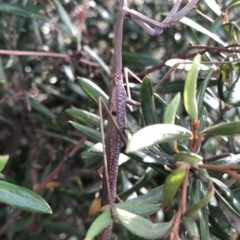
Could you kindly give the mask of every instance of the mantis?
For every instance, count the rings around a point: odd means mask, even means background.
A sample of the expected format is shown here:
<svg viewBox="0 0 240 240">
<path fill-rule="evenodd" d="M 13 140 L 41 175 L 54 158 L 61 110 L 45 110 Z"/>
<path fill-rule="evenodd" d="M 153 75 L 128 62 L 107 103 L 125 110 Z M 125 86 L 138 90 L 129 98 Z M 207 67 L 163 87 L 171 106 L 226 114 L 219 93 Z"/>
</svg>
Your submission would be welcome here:
<svg viewBox="0 0 240 240">
<path fill-rule="evenodd" d="M 104 206 L 109 204 L 111 208 L 115 201 L 118 171 L 118 160 L 121 149 L 121 142 L 123 141 L 126 146 L 127 141 L 124 135 L 124 131 L 126 124 L 126 104 L 132 102 L 127 99 L 127 95 L 123 84 L 122 67 L 122 33 L 124 16 L 127 16 L 152 35 L 159 36 L 163 31 L 163 30 L 172 26 L 190 11 L 199 0 L 193 0 L 185 6 L 182 10 L 178 12 L 179 7 L 182 0 L 178 0 L 169 14 L 161 24 L 133 10 L 128 9 L 126 0 L 120 0 L 118 9 L 117 18 L 115 29 L 115 36 L 114 51 L 112 67 L 112 78 L 110 88 L 109 111 L 107 130 L 105 144 L 103 144 L 104 160 L 104 166 L 102 182 L 102 186 L 101 205 Z M 99 240 L 107 240 L 111 238 L 112 224 L 102 231 L 98 237 Z M 101 118 L 101 111 L 102 105 L 105 106 L 103 101 L 100 97 L 99 101 L 100 115 Z M 102 136 L 104 136 L 102 125 L 101 127 Z M 111 216 L 114 218 L 113 211 Z"/>
</svg>

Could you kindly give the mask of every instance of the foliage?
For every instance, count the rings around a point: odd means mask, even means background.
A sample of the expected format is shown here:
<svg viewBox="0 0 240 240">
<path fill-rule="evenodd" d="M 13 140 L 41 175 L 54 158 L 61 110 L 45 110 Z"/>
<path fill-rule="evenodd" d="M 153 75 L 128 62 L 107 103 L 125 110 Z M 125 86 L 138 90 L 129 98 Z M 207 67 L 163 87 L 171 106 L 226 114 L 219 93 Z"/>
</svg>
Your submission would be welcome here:
<svg viewBox="0 0 240 240">
<path fill-rule="evenodd" d="M 119 161 L 118 196 L 125 202 L 114 205 L 114 211 L 118 224 L 114 224 L 113 235 L 123 239 L 152 238 L 158 238 L 170 232 L 172 239 L 178 234 L 181 239 L 235 239 L 240 235 L 239 188 L 239 137 L 240 130 L 239 113 L 239 46 L 239 26 L 234 20 L 238 19 L 239 1 L 222 1 L 221 7 L 214 1 L 198 1 L 197 12 L 191 12 L 172 27 L 164 31 L 159 38 L 150 36 L 129 19 L 125 19 L 123 33 L 123 66 L 129 68 L 144 81 L 140 84 L 130 77 L 130 85 L 133 99 L 141 102 L 142 108 L 127 113 L 128 129 L 133 136 L 127 147 L 127 154 L 123 148 Z M 109 206 L 104 207 L 103 213 L 96 217 L 96 213 L 99 209 L 99 195 L 102 184 L 97 172 L 102 164 L 101 139 L 100 135 L 97 98 L 101 96 L 107 102 L 111 72 L 111 61 L 117 4 L 115 0 L 110 1 L 14 0 L 1 0 L 0 5 L 0 25 L 1 31 L 0 48 L 0 105 L 0 149 L 2 155 L 9 154 L 9 161 L 0 164 L 2 170 L 1 179 L 14 186 L 21 186 L 35 191 L 47 201 L 52 210 L 53 215 L 43 215 L 18 211 L 4 204 L 0 204 L 0 234 L 6 239 L 84 239 L 91 239 L 112 221 Z M 129 1 L 129 7 L 161 22 L 172 7 L 172 2 L 164 1 Z M 167 72 L 169 79 L 160 81 Z M 0 192 L 5 188 L 0 183 Z M 172 65 L 175 72 L 169 70 Z M 13 199 L 22 196 L 18 194 Z"/>
</svg>

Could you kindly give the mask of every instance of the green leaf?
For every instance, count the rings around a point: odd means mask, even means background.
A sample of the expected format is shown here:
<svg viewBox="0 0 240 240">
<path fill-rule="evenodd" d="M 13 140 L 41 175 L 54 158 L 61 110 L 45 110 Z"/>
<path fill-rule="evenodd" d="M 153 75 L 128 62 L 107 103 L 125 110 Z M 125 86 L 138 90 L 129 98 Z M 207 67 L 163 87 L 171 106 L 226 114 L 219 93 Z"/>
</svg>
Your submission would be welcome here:
<svg viewBox="0 0 240 240">
<path fill-rule="evenodd" d="M 224 84 L 227 81 L 228 77 L 228 76 L 232 70 L 233 70 L 232 65 L 224 63 L 224 64 L 221 65 L 220 72 L 217 82 L 218 84 L 218 92 L 220 99 L 224 101 L 225 103 L 226 101 L 226 95 L 227 95 Z"/>
<path fill-rule="evenodd" d="M 184 215 L 185 216 L 189 217 L 193 217 L 198 213 L 198 209 L 199 210 L 208 203 L 214 194 L 214 190 L 213 183 L 211 182 L 209 182 L 209 186 L 207 194 L 206 193 L 205 197 L 195 204 L 188 209 L 187 210 Z"/>
<path fill-rule="evenodd" d="M 192 137 L 192 133 L 188 130 L 185 128 L 176 125 L 170 124 L 156 124 L 154 125 L 148 126 L 143 128 L 134 134 L 128 143 L 126 151 L 128 153 L 140 150 L 153 145 L 157 143 L 161 143 L 166 142 L 177 140 L 184 140 L 191 139 Z"/>
<path fill-rule="evenodd" d="M 86 239 L 92 239 L 101 232 L 105 228 L 113 223 L 113 221 L 111 217 L 110 207 L 109 205 L 102 207 L 103 212 L 92 224 L 87 233 Z M 125 203 L 114 204 L 114 214 L 115 212 L 115 208 L 118 208 L 123 210 L 124 211 L 128 211 L 134 214 L 138 214 L 145 217 L 157 212 L 160 208 L 160 204 L 128 204 L 127 202 Z"/>
<path fill-rule="evenodd" d="M 211 181 L 211 177 L 209 175 L 207 170 L 205 169 L 198 169 L 198 171 L 199 175 L 202 180 L 202 181 L 207 182 Z"/>
<path fill-rule="evenodd" d="M 202 33 L 213 39 L 215 41 L 223 46 L 227 46 L 227 43 L 219 38 L 219 36 L 217 35 L 205 28 L 201 25 L 196 22 L 195 22 L 189 18 L 185 17 L 184 17 L 179 21 L 187 25 L 201 33 Z"/>
<path fill-rule="evenodd" d="M 230 1 L 229 3 L 226 7 L 226 11 L 227 11 L 232 7 L 240 4 L 240 0 L 232 0 L 234 1 Z"/>
<path fill-rule="evenodd" d="M 221 10 L 219 5 L 218 5 L 216 1 L 212 1 L 204 0 L 205 4 L 207 4 L 208 7 L 218 16 L 222 15 L 221 14 Z"/>
<path fill-rule="evenodd" d="M 167 234 L 171 228 L 173 223 L 173 221 L 162 223 L 153 223 L 147 219 L 137 215 L 118 208 L 116 209 L 117 217 L 120 221 L 124 227 L 125 227 L 131 232 L 140 237 L 150 239 L 160 238 Z"/>
<path fill-rule="evenodd" d="M 122 59 L 125 65 L 126 64 L 130 69 L 134 68 L 147 67 L 149 66 L 158 64 L 159 62 L 155 59 L 145 54 L 133 53 L 129 51 L 128 52 L 124 51 L 122 53 Z"/>
<path fill-rule="evenodd" d="M 232 21 L 228 21 L 228 22 L 223 24 L 222 26 L 226 33 L 227 33 L 229 40 L 230 41 L 237 44 L 238 42 L 238 33 L 240 29 L 237 23 Z"/>
<path fill-rule="evenodd" d="M 47 15 L 40 14 L 38 10 L 40 9 L 36 7 L 24 6 L 22 6 L 18 4 L 0 3 L 0 12 L 8 13 L 8 14 L 25 17 L 30 18 L 39 18 L 47 20 L 49 19 L 45 16 Z"/>
<path fill-rule="evenodd" d="M 222 227 L 222 223 L 220 226 L 219 223 L 219 219 L 216 218 L 216 221 L 210 214 L 209 223 L 212 225 L 208 226 L 211 233 L 215 236 L 222 240 L 232 240 L 232 238 L 228 232 Z M 222 213 L 222 210 L 219 210 L 224 217 L 224 219 L 226 219 L 225 217 Z M 224 220 L 226 221 L 228 220 Z"/>
<path fill-rule="evenodd" d="M 68 14 L 65 10 L 62 5 L 59 1 L 60 0 L 53 0 L 53 2 L 55 6 L 62 21 L 67 29 L 68 32 L 70 36 L 74 36 L 72 29 L 73 29 L 73 26 L 72 26 L 70 18 Z"/>
<path fill-rule="evenodd" d="M 164 114 L 164 123 L 174 124 L 177 111 L 178 106 L 180 101 L 180 93 L 178 93 L 170 102 L 167 107 Z"/>
<path fill-rule="evenodd" d="M 108 103 L 108 96 L 102 91 L 103 90 L 91 81 L 85 78 L 79 77 L 78 78 L 79 83 L 85 92 L 98 104 L 98 100 L 101 96 L 106 104 Z"/>
<path fill-rule="evenodd" d="M 84 134 L 93 139 L 99 142 L 101 142 L 101 136 L 100 132 L 91 128 L 77 123 L 70 121 L 69 121 L 75 128 Z"/>
<path fill-rule="evenodd" d="M 166 82 L 162 83 L 160 87 L 158 88 L 157 92 L 159 93 L 164 92 L 166 94 L 178 94 L 176 93 L 181 92 L 181 94 L 184 90 L 184 87 L 185 81 L 182 80 L 177 78 L 176 81 L 170 82 Z M 208 84 L 208 87 L 216 86 L 219 83 L 215 80 L 210 80 Z M 199 88 L 203 82 L 205 80 L 203 79 L 198 79 L 197 83 L 197 87 Z"/>
<path fill-rule="evenodd" d="M 85 51 L 89 54 L 91 58 L 95 60 L 109 77 L 111 76 L 111 72 L 109 68 L 103 60 L 99 56 L 96 52 L 97 51 L 93 51 L 89 46 L 85 45 L 83 47 L 84 51 Z"/>
<path fill-rule="evenodd" d="M 123 203 L 115 204 L 114 207 L 130 212 L 141 216 L 146 217 L 155 213 L 159 210 L 161 206 L 159 203 L 155 204 L 127 204 L 127 202 L 125 202 Z M 102 208 L 104 211 L 109 210 L 110 212 L 110 206 L 108 205 Z"/>
<path fill-rule="evenodd" d="M 38 42 L 38 43 L 42 45 L 43 43 L 42 36 L 41 38 L 40 30 L 37 19 L 32 19 L 32 24 L 33 30 L 35 37 Z"/>
<path fill-rule="evenodd" d="M 51 209 L 45 200 L 41 197 L 35 193 L 25 188 L 21 187 L 2 181 L 0 181 L 0 202 L 4 203 L 23 210 L 34 212 L 51 214 L 52 213 Z"/>
<path fill-rule="evenodd" d="M 153 175 L 155 172 L 153 168 L 150 167 L 146 169 L 144 173 L 133 186 L 130 187 L 124 191 L 119 194 L 118 196 L 121 198 L 128 196 L 134 192 L 139 190 L 141 188 L 145 186 L 145 184 L 151 180 Z"/>
<path fill-rule="evenodd" d="M 198 163 L 204 159 L 200 156 L 194 153 L 182 151 L 179 152 L 179 153 L 175 155 L 175 161 L 180 161 L 189 163 L 189 164 L 195 168 L 198 168 Z"/>
<path fill-rule="evenodd" d="M 74 139 L 67 136 L 68 135 L 59 134 L 52 132 L 44 130 L 38 129 L 36 129 L 36 131 L 48 136 L 52 137 L 53 138 L 59 139 L 69 142 L 73 144 L 77 144 L 78 141 Z"/>
<path fill-rule="evenodd" d="M 215 185 L 216 185 L 216 190 L 217 188 L 221 195 L 221 196 L 227 200 L 228 204 L 230 204 L 238 213 L 240 218 L 240 201 L 239 199 L 233 191 L 226 185 L 222 182 L 215 178 L 212 178 Z"/>
<path fill-rule="evenodd" d="M 164 123 L 174 124 L 175 122 L 175 118 L 177 113 L 177 109 L 180 101 L 180 93 L 178 93 L 170 102 L 166 108 L 164 115 Z M 169 145 L 172 151 L 176 150 L 177 148 L 177 142 L 175 141 L 171 142 L 169 142 Z"/>
<path fill-rule="evenodd" d="M 198 216 L 199 228 L 200 236 L 202 236 L 198 239 L 211 239 L 209 229 L 209 214 L 208 205 L 210 204 L 203 206 L 201 210 L 198 211 Z"/>
<path fill-rule="evenodd" d="M 0 171 L 1 173 L 4 168 L 9 158 L 9 155 L 3 155 L 1 156 L 0 154 Z"/>
<path fill-rule="evenodd" d="M 240 122 L 236 121 L 237 122 L 223 123 L 217 124 L 213 126 L 211 126 L 203 130 L 200 134 L 201 135 L 206 135 L 204 134 L 213 135 L 220 135 L 227 136 L 231 135 L 240 134 Z"/>
<path fill-rule="evenodd" d="M 233 212 L 225 203 L 220 200 L 221 201 L 218 201 L 219 206 L 221 209 L 224 215 L 235 230 L 239 233 L 240 233 L 240 217 Z"/>
<path fill-rule="evenodd" d="M 66 112 L 73 117 L 79 120 L 85 124 L 89 126 L 99 127 L 100 119 L 98 115 L 92 113 L 81 109 L 71 108 L 72 109 L 67 109 Z"/>
<path fill-rule="evenodd" d="M 155 124 L 159 122 L 157 119 L 156 112 L 155 104 L 154 101 L 154 97 L 152 88 L 152 84 L 150 78 L 147 76 L 145 76 L 142 82 L 141 87 L 141 92 L 140 96 L 141 100 L 141 107 L 144 121 L 145 125 L 146 126 Z"/>
<path fill-rule="evenodd" d="M 50 118 L 56 118 L 56 115 L 52 113 L 49 109 L 39 102 L 34 99 L 30 97 L 29 100 L 30 104 L 33 109 L 46 116 Z"/>
<path fill-rule="evenodd" d="M 136 198 L 129 200 L 124 203 L 128 204 L 142 204 L 146 203 L 151 204 L 158 203 L 162 202 L 163 192 L 163 185 L 156 188 L 149 190 L 149 192 L 147 194 L 139 196 Z"/>
<path fill-rule="evenodd" d="M 164 185 L 163 196 L 163 203 L 165 207 L 169 207 L 172 203 L 175 196 L 178 190 L 184 179 L 186 172 L 186 165 L 184 164 L 182 165 L 181 165 L 176 169 L 169 174 L 165 181 Z"/>
<path fill-rule="evenodd" d="M 240 90 L 240 78 L 237 78 L 233 83 L 228 92 L 226 99 L 226 103 L 232 106 L 239 106 L 240 102 L 240 98 L 239 94 Z"/>
<path fill-rule="evenodd" d="M 43 236 L 47 236 L 41 233 L 41 237 L 37 232 L 34 238 L 33 236 L 33 239 L 38 240 L 44 239 L 48 239 L 50 240 L 51 238 L 52 233 L 54 232 L 54 234 L 58 235 L 62 233 L 66 236 L 66 239 L 71 239 L 72 236 L 75 236 L 75 238 L 80 239 L 84 239 L 85 234 L 84 231 L 79 231 L 79 229 L 74 226 L 73 225 L 73 224 L 66 222 L 62 222 L 56 221 L 56 219 L 52 220 L 45 220 L 41 221 L 41 227 L 45 230 L 43 231 L 51 233 L 46 237 Z"/>
<path fill-rule="evenodd" d="M 3 72 L 5 72 L 4 69 L 2 58 L 0 55 L 0 86 L 1 86 L 5 85 L 6 81 L 5 73 Z"/>
<path fill-rule="evenodd" d="M 190 70 L 187 75 L 185 82 L 184 89 L 184 105 L 186 109 L 187 112 L 193 121 L 197 120 L 198 118 L 198 112 L 196 98 L 196 87 L 198 74 L 199 64 L 200 66 L 201 57 L 202 56 L 198 55 L 194 58 L 192 66 Z"/>
<path fill-rule="evenodd" d="M 198 111 L 200 114 L 199 118 L 200 117 L 201 119 L 201 112 L 203 107 L 204 97 L 206 93 L 206 90 L 208 86 L 212 75 L 214 71 L 215 70 L 211 69 L 205 78 L 200 87 L 198 98 Z"/>
<path fill-rule="evenodd" d="M 85 240 L 90 240 L 92 239 L 96 236 L 104 229 L 108 226 L 112 224 L 113 222 L 113 221 L 111 217 L 110 209 L 105 211 L 102 214 L 97 217 L 90 227 L 87 233 Z"/>
<path fill-rule="evenodd" d="M 196 221 L 194 218 L 191 218 L 185 217 L 183 215 L 182 219 L 184 226 L 185 226 L 189 237 L 193 239 L 200 239 L 199 236 L 199 232 Z"/>
</svg>

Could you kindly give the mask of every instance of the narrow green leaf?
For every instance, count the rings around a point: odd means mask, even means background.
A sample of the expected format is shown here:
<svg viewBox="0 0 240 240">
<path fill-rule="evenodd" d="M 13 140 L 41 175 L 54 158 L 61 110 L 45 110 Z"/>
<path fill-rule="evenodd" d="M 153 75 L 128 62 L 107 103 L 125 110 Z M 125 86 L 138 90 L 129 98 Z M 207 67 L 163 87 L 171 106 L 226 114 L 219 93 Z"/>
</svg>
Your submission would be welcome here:
<svg viewBox="0 0 240 240">
<path fill-rule="evenodd" d="M 140 237 L 150 239 L 154 239 L 163 237 L 164 235 L 168 233 L 172 226 L 173 222 L 173 221 L 162 223 L 153 223 L 147 219 L 137 215 L 118 208 L 116 208 L 117 217 L 120 221 L 124 227 L 125 227 L 131 232 Z"/>
<path fill-rule="evenodd" d="M 3 61 L 2 63 L 2 58 L 0 55 L 0 86 L 4 85 L 6 82 L 6 80 L 4 72 L 6 72 L 4 70 Z"/>
<path fill-rule="evenodd" d="M 198 55 L 194 58 L 192 66 L 190 70 L 187 75 L 185 82 L 184 89 L 184 105 L 186 109 L 187 112 L 193 121 L 197 120 L 198 118 L 198 114 L 196 98 L 196 89 L 197 83 L 198 71 L 201 59 L 201 57 L 202 56 Z"/>
<path fill-rule="evenodd" d="M 50 207 L 45 200 L 35 193 L 25 188 L 21 187 L 2 181 L 0 181 L 0 202 L 4 203 L 23 210 L 34 212 L 51 214 L 52 212 Z"/>
<path fill-rule="evenodd" d="M 184 87 L 185 81 L 184 81 L 180 79 L 176 79 L 176 81 L 165 82 L 158 88 L 157 92 L 162 93 L 160 92 L 164 92 L 166 94 L 177 94 L 178 92 L 182 93 L 184 91 Z M 215 80 L 210 80 L 208 84 L 208 87 L 217 86 L 218 82 Z M 197 88 L 199 88 L 203 82 L 205 80 L 203 79 L 198 79 L 197 84 Z"/>
<path fill-rule="evenodd" d="M 212 218 L 211 214 L 209 220 L 210 226 L 208 226 L 211 233 L 212 234 L 222 240 L 232 240 L 232 236 L 222 227 L 222 225 L 223 224 L 219 225 L 219 221 L 216 217 L 216 220 Z M 225 219 L 225 221 L 227 221 L 224 215 L 223 215 Z M 222 209 L 221 212 L 222 214 Z M 211 239 L 210 237 L 209 239 Z"/>
<path fill-rule="evenodd" d="M 198 171 L 199 175 L 202 180 L 202 181 L 207 182 L 211 181 L 211 177 L 209 175 L 207 170 L 205 169 L 198 169 Z"/>
<path fill-rule="evenodd" d="M 164 115 L 164 123 L 174 124 L 175 122 L 175 118 L 177 113 L 177 109 L 180 101 L 180 93 L 178 93 L 170 102 L 166 108 Z M 168 143 L 172 151 L 176 150 L 177 148 L 177 141 L 173 141 Z"/>
<path fill-rule="evenodd" d="M 204 0 L 205 4 L 207 4 L 208 7 L 218 16 L 222 15 L 221 14 L 221 9 L 219 5 L 218 5 L 216 1 L 212 1 Z"/>
<path fill-rule="evenodd" d="M 3 155 L 1 156 L 0 154 L 0 171 L 1 173 L 4 168 L 9 158 L 9 155 Z"/>
<path fill-rule="evenodd" d="M 40 30 L 37 19 L 32 19 L 32 22 L 33 30 L 36 40 L 37 38 L 38 43 L 42 45 L 43 43 L 42 36 L 41 38 Z"/>
<path fill-rule="evenodd" d="M 34 99 L 30 97 L 29 100 L 30 104 L 33 109 L 46 116 L 50 118 L 56 118 L 56 115 L 52 113 L 49 109 L 39 102 Z"/>
<path fill-rule="evenodd" d="M 57 219 L 52 219 L 54 220 L 42 220 L 41 222 L 41 226 L 44 230 L 46 233 L 50 233 L 48 234 L 41 234 L 40 239 L 46 239 L 50 240 L 51 238 L 51 233 L 54 232 L 55 234 L 59 234 L 64 233 L 64 234 L 66 237 L 66 239 L 71 239 L 72 235 L 73 236 L 77 239 L 84 239 L 84 231 L 79 231 L 79 229 L 74 226 L 70 223 L 66 221 L 67 222 L 60 222 L 55 220 Z M 39 240 L 38 235 L 38 231 L 34 236 L 34 232 L 33 235 L 32 234 L 34 240 L 38 239 Z"/>
<path fill-rule="evenodd" d="M 230 1 L 226 8 L 226 12 L 227 11 L 232 7 L 240 4 L 240 0 L 232 0 L 234 1 Z"/>
<path fill-rule="evenodd" d="M 190 218 L 186 217 L 183 216 L 182 218 L 184 226 L 186 227 L 187 233 L 190 238 L 195 239 L 200 239 L 199 236 L 199 232 L 197 224 L 195 219 L 194 218 Z"/>
<path fill-rule="evenodd" d="M 90 227 L 87 233 L 85 240 L 91 240 L 96 236 L 104 229 L 108 226 L 112 224 L 113 222 L 112 218 L 111 217 L 110 209 L 107 210 L 102 213 L 102 214 L 97 217 Z"/>
<path fill-rule="evenodd" d="M 240 122 L 236 121 L 237 122 L 223 123 L 217 124 L 213 126 L 211 126 L 205 129 L 200 133 L 201 135 L 205 134 L 212 135 L 220 135 L 227 136 L 231 135 L 240 134 Z"/>
<path fill-rule="evenodd" d="M 226 103 L 232 106 L 239 106 L 240 104 L 240 98 L 239 94 L 240 90 L 240 78 L 238 77 L 233 83 L 228 92 L 226 99 Z"/>
<path fill-rule="evenodd" d="M 146 54 L 133 53 L 129 51 L 123 51 L 122 54 L 122 58 L 124 63 L 131 69 L 138 68 L 142 68 L 158 64 L 158 62 L 155 58 L 147 56 Z"/>
<path fill-rule="evenodd" d="M 224 215 L 235 230 L 239 233 L 240 233 L 240 218 L 237 214 L 236 216 L 233 211 L 229 208 L 228 207 L 224 202 L 220 201 L 218 201 L 219 206 L 221 209 Z"/>
<path fill-rule="evenodd" d="M 8 14 L 25 17 L 30 18 L 40 18 L 45 20 L 49 19 L 45 16 L 47 15 L 40 14 L 38 10 L 40 8 L 27 6 L 22 6 L 18 4 L 2 3 L 0 3 L 0 12 L 8 13 Z"/>
<path fill-rule="evenodd" d="M 68 14 L 65 10 L 62 5 L 59 1 L 60 0 L 53 0 L 53 2 L 55 6 L 62 21 L 67 29 L 70 36 L 74 36 L 72 29 L 73 29 L 73 26 L 72 26 L 70 18 Z"/>
<path fill-rule="evenodd" d="M 214 71 L 215 70 L 211 69 L 200 86 L 198 97 L 198 111 L 200 114 L 201 112 L 203 107 L 204 97 L 206 93 L 206 90 L 208 86 L 211 79 L 211 77 Z M 199 117 L 201 118 L 201 114 L 200 115 Z"/>
<path fill-rule="evenodd" d="M 228 36 L 229 41 L 233 42 L 231 43 L 236 43 L 237 45 L 238 41 L 238 36 L 237 36 L 239 32 L 240 29 L 238 25 L 235 21 L 229 21 L 226 23 L 222 24 L 223 29 L 224 29 Z"/>
<path fill-rule="evenodd" d="M 180 152 L 179 153 L 175 155 L 175 161 L 180 161 L 189 163 L 189 164 L 195 168 L 198 168 L 198 163 L 204 159 L 200 156 L 194 153 L 182 151 Z"/>
<path fill-rule="evenodd" d="M 221 65 L 220 72 L 217 82 L 218 84 L 218 94 L 221 100 L 225 102 L 226 102 L 226 95 L 227 95 L 224 84 L 225 82 L 226 81 L 227 81 L 229 73 L 232 71 L 232 66 L 229 64 L 224 63 L 224 64 Z M 226 60 L 228 60 L 227 58 Z"/>
<path fill-rule="evenodd" d="M 211 239 L 210 235 L 209 226 L 209 210 L 208 206 L 210 205 L 207 205 L 203 206 L 201 210 L 198 211 L 198 218 L 199 226 L 200 238 L 198 239 L 204 239 L 202 240 L 207 239 L 205 240 Z"/>
<path fill-rule="evenodd" d="M 74 81 L 75 80 L 75 76 L 73 72 L 72 66 L 71 66 L 67 64 L 63 64 L 63 66 L 62 67 L 64 72 L 70 81 Z"/>
<path fill-rule="evenodd" d="M 228 198 L 226 198 L 223 196 L 222 195 L 216 188 L 215 191 L 216 194 L 215 195 L 218 201 L 219 201 L 223 202 L 230 211 L 239 218 L 240 218 L 240 214 L 239 211 L 238 211 L 233 207 L 232 203 L 228 201 Z"/>
<path fill-rule="evenodd" d="M 186 165 L 184 164 L 185 165 L 180 165 L 178 168 L 171 172 L 166 179 L 164 184 L 163 195 L 163 203 L 165 207 L 169 207 L 172 203 L 175 196 L 179 188 L 182 183 L 186 173 Z"/>
<path fill-rule="evenodd" d="M 127 202 L 122 203 L 116 204 L 115 203 L 114 207 L 130 212 L 134 214 L 141 215 L 139 216 L 146 217 L 155 213 L 159 210 L 161 206 L 158 202 L 158 204 L 127 204 Z M 102 208 L 104 211 L 109 210 L 110 212 L 110 206 L 108 205 Z"/>
<path fill-rule="evenodd" d="M 140 150 L 153 145 L 157 143 L 161 143 L 166 142 L 177 140 L 184 140 L 191 139 L 192 137 L 192 133 L 188 130 L 185 128 L 176 125 L 170 124 L 154 124 L 156 125 L 151 125 L 143 128 L 134 134 L 128 143 L 126 151 L 128 153 Z"/>
<path fill-rule="evenodd" d="M 99 97 L 102 97 L 106 104 L 108 103 L 108 96 L 102 91 L 103 90 L 91 81 L 85 78 L 79 77 L 78 79 L 79 83 L 85 92 L 98 104 L 98 101 Z"/>
<path fill-rule="evenodd" d="M 48 136 L 52 137 L 53 138 L 59 139 L 69 142 L 73 144 L 77 144 L 78 141 L 74 139 L 67 136 L 68 135 L 59 134 L 52 132 L 40 129 L 36 129 L 36 131 Z"/>
<path fill-rule="evenodd" d="M 124 203 L 128 204 L 142 204 L 147 203 L 149 204 L 160 203 L 162 202 L 163 192 L 163 185 L 156 188 L 149 190 L 149 192 L 147 194 L 139 196 L 136 198 L 129 200 Z"/>
<path fill-rule="evenodd" d="M 69 121 L 75 128 L 87 136 L 99 142 L 101 142 L 101 136 L 100 132 L 91 128 L 77 123 L 70 121 Z"/>
<path fill-rule="evenodd" d="M 84 51 L 86 51 L 91 57 L 93 59 L 97 62 L 98 62 L 98 63 L 107 75 L 108 76 L 110 77 L 111 76 L 111 72 L 109 68 L 104 61 L 100 58 L 98 54 L 96 54 L 96 52 L 91 49 L 88 45 L 84 45 L 83 47 Z"/>
<path fill-rule="evenodd" d="M 100 120 L 99 116 L 90 112 L 83 110 L 84 109 L 70 108 L 72 109 L 67 109 L 66 112 L 73 117 L 79 120 L 89 126 L 99 127 Z"/>
<path fill-rule="evenodd" d="M 221 194 L 221 196 L 225 198 L 230 205 L 239 213 L 239 218 L 240 216 L 240 201 L 239 199 L 229 187 L 219 180 L 215 178 L 212 178 L 213 181 L 216 187 L 216 189 L 218 189 Z"/>
<path fill-rule="evenodd" d="M 166 108 L 164 115 L 164 123 L 169 124 L 174 124 L 177 111 L 178 106 L 180 101 L 180 93 L 178 93 L 170 102 Z"/>
<path fill-rule="evenodd" d="M 120 198 L 129 196 L 131 194 L 143 187 L 144 187 L 146 183 L 150 181 L 152 179 L 153 175 L 155 172 L 153 168 L 149 167 L 145 170 L 145 173 L 140 177 L 136 183 L 124 191 L 119 194 L 119 196 Z"/>
<path fill-rule="evenodd" d="M 192 206 L 185 212 L 184 216 L 190 217 L 194 217 L 197 214 L 198 210 L 199 210 L 209 202 L 211 198 L 214 194 L 214 187 L 212 182 L 209 182 L 209 186 L 208 191 L 204 198 L 202 199 L 197 203 Z"/>
<path fill-rule="evenodd" d="M 152 84 L 150 78 L 147 76 L 145 76 L 142 82 L 141 87 L 141 91 L 140 95 L 141 101 L 141 107 L 145 126 L 156 124 L 160 121 L 157 120 L 156 111 L 154 100 L 154 97 L 152 88 Z"/>
<path fill-rule="evenodd" d="M 206 35 L 211 38 L 215 41 L 223 46 L 227 46 L 227 43 L 221 39 L 220 38 L 217 34 L 215 34 L 204 27 L 193 20 L 189 19 L 191 18 L 184 17 L 179 21 L 189 26 L 193 29 L 197 30 L 197 31 Z"/>
</svg>

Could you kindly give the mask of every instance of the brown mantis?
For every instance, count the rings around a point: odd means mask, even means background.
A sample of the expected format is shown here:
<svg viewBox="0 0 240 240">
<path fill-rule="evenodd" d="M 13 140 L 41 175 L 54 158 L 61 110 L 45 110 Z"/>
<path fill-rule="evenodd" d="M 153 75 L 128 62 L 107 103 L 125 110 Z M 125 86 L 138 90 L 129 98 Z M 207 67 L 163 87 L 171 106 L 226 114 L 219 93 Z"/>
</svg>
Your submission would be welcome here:
<svg viewBox="0 0 240 240">
<path fill-rule="evenodd" d="M 109 104 L 109 113 L 105 145 L 103 143 L 104 161 L 104 165 L 102 185 L 101 205 L 104 206 L 110 204 L 111 208 L 115 200 L 118 171 L 118 160 L 121 149 L 121 142 L 123 141 L 126 146 L 127 142 L 123 134 L 126 123 L 125 122 L 125 108 L 127 103 L 129 102 L 127 98 L 123 83 L 122 70 L 122 36 L 123 20 L 126 15 L 152 35 L 156 35 L 159 36 L 165 28 L 171 27 L 177 21 L 187 14 L 194 6 L 198 0 L 193 0 L 182 9 L 181 11 L 177 12 L 181 2 L 181 0 L 177 0 L 177 1 L 170 13 L 162 23 L 159 23 L 133 10 L 127 8 L 126 0 L 121 0 L 118 9 L 117 20 L 115 28 L 115 39 L 113 61 L 111 86 Z M 98 238 L 101 240 L 106 240 L 110 239 L 112 226 L 110 225 L 102 231 Z M 104 102 L 100 97 L 99 102 L 100 109 Z M 102 136 L 104 135 L 102 125 L 101 130 Z M 112 211 L 112 217 L 114 217 Z"/>
</svg>

